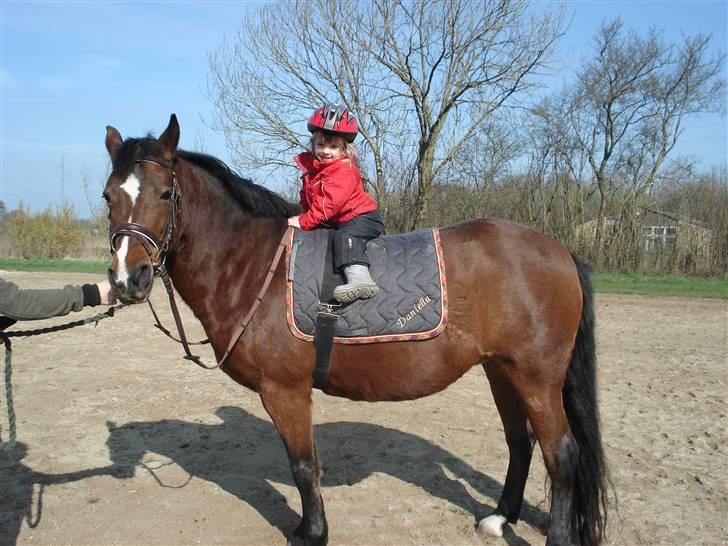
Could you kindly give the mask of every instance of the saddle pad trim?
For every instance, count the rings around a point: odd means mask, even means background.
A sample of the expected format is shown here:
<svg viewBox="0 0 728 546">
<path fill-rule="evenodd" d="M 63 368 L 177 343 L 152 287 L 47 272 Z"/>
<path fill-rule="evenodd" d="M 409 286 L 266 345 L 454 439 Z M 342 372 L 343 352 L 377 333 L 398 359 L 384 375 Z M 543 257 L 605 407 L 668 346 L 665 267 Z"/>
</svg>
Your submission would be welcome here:
<svg viewBox="0 0 728 546">
<path fill-rule="evenodd" d="M 335 336 L 332 343 L 351 345 L 387 342 L 406 341 L 418 341 L 433 338 L 440 334 L 446 327 L 448 320 L 448 305 L 447 280 L 439 228 L 433 228 L 432 233 L 437 262 L 441 295 L 441 306 L 440 321 L 435 328 L 422 332 L 403 334 L 392 334 L 372 336 L 348 337 Z M 293 283 L 291 275 L 287 275 L 286 305 L 287 321 L 291 332 L 296 338 L 309 342 L 313 342 L 315 336 L 302 332 L 296 325 L 293 313 Z M 293 242 L 295 230 L 291 230 L 292 232 L 286 243 L 286 271 L 290 271 L 292 264 Z"/>
</svg>

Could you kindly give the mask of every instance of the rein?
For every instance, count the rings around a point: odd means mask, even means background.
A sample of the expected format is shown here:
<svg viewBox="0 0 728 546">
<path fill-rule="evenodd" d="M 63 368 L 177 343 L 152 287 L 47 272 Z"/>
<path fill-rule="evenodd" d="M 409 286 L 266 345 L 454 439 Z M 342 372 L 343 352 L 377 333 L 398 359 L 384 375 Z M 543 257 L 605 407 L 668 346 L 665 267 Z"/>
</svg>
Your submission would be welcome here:
<svg viewBox="0 0 728 546">
<path fill-rule="evenodd" d="M 286 245 L 287 237 L 293 228 L 288 226 L 282 237 L 262 286 L 251 308 L 231 337 L 223 357 L 213 365 L 209 365 L 202 361 L 201 357 L 192 354 L 189 346 L 209 343 L 209 338 L 199 342 L 188 342 L 175 298 L 172 282 L 165 265 L 166 255 L 171 245 L 172 236 L 180 210 L 181 196 L 177 182 L 173 164 L 165 165 L 154 160 L 144 159 L 136 163 L 147 162 L 170 168 L 172 175 L 172 193 L 166 226 L 160 243 L 152 232 L 143 225 L 135 223 L 119 224 L 110 234 L 110 244 L 112 256 L 116 251 L 116 242 L 119 237 L 128 236 L 137 239 L 145 250 L 152 264 L 154 277 L 161 277 L 167 293 L 172 313 L 180 339 L 175 338 L 161 323 L 149 300 L 147 300 L 157 323 L 155 326 L 173 340 L 182 344 L 185 354 L 183 358 L 191 361 L 203 368 L 211 370 L 221 367 L 225 362 L 252 319 L 269 287 Z M 156 251 L 156 255 L 150 250 L 149 245 Z"/>
<path fill-rule="evenodd" d="M 263 297 L 267 291 L 285 248 L 287 239 L 292 228 L 288 227 L 280 241 L 270 267 L 267 273 L 263 284 L 251 308 L 231 337 L 223 357 L 213 365 L 208 365 L 198 356 L 191 353 L 174 295 L 171 281 L 167 271 L 163 264 L 159 266 L 159 275 L 162 279 L 168 294 L 170 305 L 180 338 L 178 342 L 182 344 L 185 352 L 183 358 L 191 361 L 205 369 L 212 370 L 222 366 L 227 359 L 259 307 Z M 205 340 L 197 344 L 203 344 L 210 341 Z M 159 323 L 159 329 L 165 330 Z M 168 334 L 171 339 L 175 338 Z"/>
</svg>

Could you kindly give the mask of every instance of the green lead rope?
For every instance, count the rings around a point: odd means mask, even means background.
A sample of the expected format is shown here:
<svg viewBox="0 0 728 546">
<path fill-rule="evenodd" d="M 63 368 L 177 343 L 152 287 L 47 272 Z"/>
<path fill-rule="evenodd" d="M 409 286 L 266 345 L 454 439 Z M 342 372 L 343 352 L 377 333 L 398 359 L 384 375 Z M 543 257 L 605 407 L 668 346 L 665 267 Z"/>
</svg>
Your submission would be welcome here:
<svg viewBox="0 0 728 546">
<path fill-rule="evenodd" d="M 5 392 L 8 420 L 8 433 L 9 437 L 6 444 L 2 444 L 2 432 L 0 429 L 0 445 L 4 445 L 7 450 L 13 449 L 16 438 L 16 422 L 13 399 L 12 384 L 11 378 L 12 376 L 12 363 L 11 365 L 12 349 L 9 337 L 5 334 L 0 333 L 5 348 L 4 365 L 4 380 Z"/>
<path fill-rule="evenodd" d="M 2 427 L 0 427 L 0 452 L 4 450 L 9 451 L 13 449 L 16 439 L 16 419 L 14 407 L 12 387 L 12 349 L 10 339 L 12 337 L 26 337 L 69 329 L 75 327 L 93 323 L 97 324 L 99 320 L 106 318 L 113 317 L 115 310 L 124 307 L 123 303 L 109 308 L 107 311 L 88 318 L 72 322 L 65 324 L 32 330 L 18 331 L 0 331 L 0 338 L 4 345 L 5 350 L 4 363 L 4 370 L 3 377 L 8 419 L 7 418 L 8 438 L 7 442 L 2 442 Z"/>
</svg>

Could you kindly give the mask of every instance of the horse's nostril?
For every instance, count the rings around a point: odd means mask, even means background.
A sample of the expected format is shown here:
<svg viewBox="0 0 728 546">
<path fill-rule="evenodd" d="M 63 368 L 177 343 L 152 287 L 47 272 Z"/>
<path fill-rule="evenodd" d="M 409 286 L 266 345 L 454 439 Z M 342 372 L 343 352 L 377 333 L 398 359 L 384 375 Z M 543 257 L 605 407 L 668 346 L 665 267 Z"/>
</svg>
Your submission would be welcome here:
<svg viewBox="0 0 728 546">
<path fill-rule="evenodd" d="M 132 275 L 132 280 L 133 284 L 141 290 L 146 292 L 150 288 L 152 280 L 152 270 L 151 265 L 145 264 L 140 266 L 136 269 Z"/>
</svg>

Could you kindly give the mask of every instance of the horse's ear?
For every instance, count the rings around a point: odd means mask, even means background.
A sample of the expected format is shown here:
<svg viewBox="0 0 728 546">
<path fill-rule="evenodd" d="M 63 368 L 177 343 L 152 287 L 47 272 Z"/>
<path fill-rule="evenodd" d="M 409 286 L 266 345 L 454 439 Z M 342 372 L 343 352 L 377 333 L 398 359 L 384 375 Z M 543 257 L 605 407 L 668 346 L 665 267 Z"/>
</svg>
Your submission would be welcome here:
<svg viewBox="0 0 728 546">
<path fill-rule="evenodd" d="M 163 157 L 168 161 L 172 161 L 176 155 L 177 147 L 179 141 L 180 131 L 179 125 L 175 114 L 171 114 L 169 124 L 158 140 Z"/>
<path fill-rule="evenodd" d="M 115 162 L 118 151 L 123 142 L 121 135 L 118 130 L 111 126 L 107 126 L 106 129 L 107 131 L 105 143 L 112 162 L 113 163 Z"/>
</svg>

